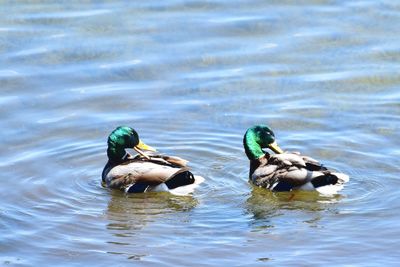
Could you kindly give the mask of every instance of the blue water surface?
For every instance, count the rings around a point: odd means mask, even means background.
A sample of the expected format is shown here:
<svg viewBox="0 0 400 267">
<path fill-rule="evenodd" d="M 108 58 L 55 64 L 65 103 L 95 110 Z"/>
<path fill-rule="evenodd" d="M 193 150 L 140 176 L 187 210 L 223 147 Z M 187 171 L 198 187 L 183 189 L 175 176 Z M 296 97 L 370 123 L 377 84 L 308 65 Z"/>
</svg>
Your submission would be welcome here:
<svg viewBox="0 0 400 267">
<path fill-rule="evenodd" d="M 166 1 L 0 1 L 0 124 L 1 130 L 0 171 L 2 176 L 0 215 L 0 265 L 16 266 L 183 266 L 397 266 L 400 256 L 397 246 L 400 235 L 399 195 L 400 61 L 400 3 L 396 1 L 258 1 L 197 1 L 170 0 Z M 178 197 L 165 193 L 128 195 L 102 188 L 100 175 L 106 160 L 106 137 L 118 125 L 133 126 L 145 142 L 163 152 L 188 159 L 194 173 L 207 179 L 192 196 Z M 320 160 L 327 165 L 350 175 L 350 181 L 339 195 L 329 196 L 300 192 L 275 194 L 248 184 L 248 161 L 242 149 L 242 136 L 247 128 L 258 123 L 268 123 L 274 130 L 279 144 L 286 150 L 296 150 Z"/>
</svg>

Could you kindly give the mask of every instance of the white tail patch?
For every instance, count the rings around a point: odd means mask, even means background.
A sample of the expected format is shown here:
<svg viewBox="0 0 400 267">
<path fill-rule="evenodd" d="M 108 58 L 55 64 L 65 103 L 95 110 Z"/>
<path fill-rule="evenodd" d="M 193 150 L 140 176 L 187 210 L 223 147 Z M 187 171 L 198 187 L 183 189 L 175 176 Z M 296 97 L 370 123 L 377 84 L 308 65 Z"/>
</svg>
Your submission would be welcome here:
<svg viewBox="0 0 400 267">
<path fill-rule="evenodd" d="M 164 183 L 154 186 L 150 186 L 144 191 L 147 192 L 168 192 L 169 190 L 166 184 Z"/>
<path fill-rule="evenodd" d="M 334 175 L 338 178 L 338 183 L 333 185 L 328 185 L 315 188 L 312 184 L 313 183 L 309 182 L 297 188 L 296 189 L 308 191 L 316 191 L 323 195 L 332 195 L 336 194 L 341 190 L 343 189 L 345 183 L 349 181 L 349 176 L 345 174 L 341 173 L 331 173 Z"/>
<path fill-rule="evenodd" d="M 199 176 L 194 176 L 195 180 L 196 181 L 192 184 L 184 186 L 181 186 L 171 190 L 169 190 L 170 193 L 174 195 L 181 196 L 187 195 L 193 193 L 195 189 L 196 188 L 202 183 L 206 180 L 203 177 Z"/>
<path fill-rule="evenodd" d="M 316 191 L 323 195 L 331 195 L 338 194 L 336 193 L 344 188 L 343 184 L 336 184 L 334 185 L 329 185 L 323 186 L 316 188 Z"/>
<path fill-rule="evenodd" d="M 327 195 L 331 195 L 339 193 L 337 192 L 343 189 L 345 182 L 346 184 L 349 180 L 349 176 L 345 174 L 341 173 L 331 173 L 334 175 L 338 178 L 338 180 L 337 184 L 333 185 L 329 185 L 316 188 L 316 192 L 317 190 L 320 194 Z"/>
<path fill-rule="evenodd" d="M 199 185 L 206 180 L 203 177 L 199 176 L 194 176 L 195 180 L 196 181 L 192 184 L 184 186 L 181 186 L 171 190 L 170 191 L 165 183 L 160 184 L 156 186 L 150 186 L 144 191 L 147 192 L 169 192 L 174 195 L 182 196 L 190 194 L 194 192 L 195 188 L 199 186 Z"/>
</svg>

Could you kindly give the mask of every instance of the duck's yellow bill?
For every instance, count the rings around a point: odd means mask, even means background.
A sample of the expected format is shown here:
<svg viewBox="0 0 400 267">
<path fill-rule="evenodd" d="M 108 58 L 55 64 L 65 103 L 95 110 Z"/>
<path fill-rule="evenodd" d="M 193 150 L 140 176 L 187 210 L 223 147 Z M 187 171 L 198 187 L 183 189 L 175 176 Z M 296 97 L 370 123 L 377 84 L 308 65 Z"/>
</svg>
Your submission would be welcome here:
<svg viewBox="0 0 400 267">
<path fill-rule="evenodd" d="M 154 151 L 154 152 L 157 150 L 152 147 L 147 145 L 140 140 L 139 139 L 139 144 L 134 147 L 137 148 L 141 150 Z"/>
<path fill-rule="evenodd" d="M 278 154 L 281 154 L 285 152 L 278 146 L 276 142 L 274 142 L 268 145 L 268 147 L 274 152 Z"/>
</svg>

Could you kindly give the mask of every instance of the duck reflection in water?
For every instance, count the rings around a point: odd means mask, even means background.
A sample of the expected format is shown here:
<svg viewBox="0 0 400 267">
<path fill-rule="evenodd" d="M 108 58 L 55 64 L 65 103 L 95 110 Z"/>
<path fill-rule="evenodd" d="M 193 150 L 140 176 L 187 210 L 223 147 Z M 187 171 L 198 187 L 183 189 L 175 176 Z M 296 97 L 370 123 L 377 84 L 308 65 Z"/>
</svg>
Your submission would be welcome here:
<svg viewBox="0 0 400 267">
<path fill-rule="evenodd" d="M 334 212 L 335 208 L 334 204 L 338 202 L 343 197 L 340 195 L 322 195 L 315 191 L 276 192 L 271 191 L 252 185 L 251 184 L 252 189 L 250 195 L 247 199 L 245 207 L 247 213 L 252 216 L 251 224 L 258 229 L 274 228 L 276 224 L 282 224 L 280 217 L 284 217 L 290 212 L 290 216 L 293 220 L 293 212 L 296 213 L 296 219 L 299 219 L 302 223 L 306 223 L 313 227 L 317 227 L 318 223 L 321 218 L 321 213 L 329 209 Z M 277 223 L 273 222 L 278 221 Z"/>
<path fill-rule="evenodd" d="M 106 214 L 109 221 L 107 228 L 108 230 L 112 230 L 115 235 L 122 236 L 129 236 L 134 235 L 136 231 L 140 230 L 150 223 L 154 222 L 170 215 L 175 216 L 180 213 L 188 212 L 197 206 L 198 202 L 197 199 L 190 195 L 186 196 L 174 196 L 167 192 L 151 192 L 139 194 L 129 194 L 127 195 L 118 191 L 112 191 Z"/>
</svg>

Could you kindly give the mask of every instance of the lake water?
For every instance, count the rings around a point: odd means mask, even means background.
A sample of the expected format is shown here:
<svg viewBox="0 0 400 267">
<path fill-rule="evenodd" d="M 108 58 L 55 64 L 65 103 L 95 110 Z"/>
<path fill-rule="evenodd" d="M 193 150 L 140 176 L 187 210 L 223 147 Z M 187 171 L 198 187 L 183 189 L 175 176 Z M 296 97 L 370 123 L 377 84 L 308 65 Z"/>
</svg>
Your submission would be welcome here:
<svg viewBox="0 0 400 267">
<path fill-rule="evenodd" d="M 0 224 L 0 265 L 17 266 L 277 266 L 396 266 L 400 259 L 398 245 L 400 234 L 399 168 L 400 162 L 400 3 L 396 1 L 226 1 L 167 1 L 0 1 L 0 120 L 2 147 L 0 154 L 1 187 Z M 165 153 L 188 159 L 194 173 L 204 176 L 206 180 L 193 196 L 179 197 L 163 193 L 127 195 L 101 187 L 101 171 L 106 162 L 106 138 L 117 125 L 134 126 L 146 143 Z M 286 150 L 297 150 L 351 176 L 351 180 L 340 194 L 330 197 L 301 192 L 275 194 L 252 186 L 247 182 L 248 162 L 242 147 L 242 136 L 247 128 L 257 123 L 267 123 L 274 129 L 279 144 Z"/>
</svg>

